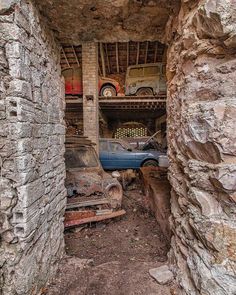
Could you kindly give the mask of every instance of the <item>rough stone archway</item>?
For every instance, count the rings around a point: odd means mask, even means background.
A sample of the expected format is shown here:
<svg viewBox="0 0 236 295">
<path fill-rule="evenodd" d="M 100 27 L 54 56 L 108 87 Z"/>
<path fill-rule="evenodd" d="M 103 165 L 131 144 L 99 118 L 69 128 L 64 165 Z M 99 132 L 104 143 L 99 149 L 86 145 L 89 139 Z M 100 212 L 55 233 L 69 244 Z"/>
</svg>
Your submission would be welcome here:
<svg viewBox="0 0 236 295">
<path fill-rule="evenodd" d="M 65 168 L 64 159 L 64 136 L 65 132 L 64 119 L 64 89 L 61 77 L 59 44 L 55 40 L 53 34 L 47 27 L 36 8 L 30 1 L 12 1 L 2 0 L 0 4 L 0 143 L 0 264 L 0 294 L 8 295 L 23 294 L 39 294 L 41 290 L 54 275 L 57 269 L 58 260 L 64 255 L 63 222 L 64 209 L 66 204 L 66 191 L 64 187 Z"/>
<path fill-rule="evenodd" d="M 173 234 L 169 262 L 176 274 L 184 294 L 195 295 L 204 294 L 230 295 L 236 293 L 235 272 L 236 252 L 235 235 L 236 231 L 235 210 L 236 171 L 235 162 L 235 119 L 236 105 L 235 98 L 236 62 L 235 58 L 236 38 L 236 9 L 234 0 L 222 0 L 182 1 L 180 12 L 176 16 L 173 7 L 175 1 L 120 1 L 116 0 L 112 16 L 117 23 L 113 28 L 117 35 L 117 41 L 127 41 L 131 39 L 148 38 L 145 30 L 149 28 L 149 19 L 155 20 L 160 12 L 165 14 L 162 20 L 166 22 L 171 13 L 166 28 L 166 41 L 169 45 L 167 70 L 168 82 L 168 134 L 171 164 L 169 176 L 172 186 L 172 214 L 171 223 Z M 70 7 L 66 6 L 67 1 L 61 1 L 62 6 L 57 5 L 59 1 L 55 1 L 55 7 L 51 7 L 50 1 L 25 1 L 2 0 L 0 4 L 1 40 L 0 55 L 1 88 L 0 113 L 1 131 L 0 144 L 1 166 L 1 251 L 1 279 L 3 294 L 36 294 L 55 273 L 56 263 L 63 253 L 63 230 L 62 217 L 65 204 L 63 147 L 64 135 L 63 111 L 64 107 L 59 66 L 59 46 L 48 26 L 57 31 L 56 36 L 64 38 L 68 25 L 63 34 L 63 26 L 51 13 L 56 13 L 59 19 L 64 8 L 75 10 L 75 1 Z M 84 21 L 94 14 L 94 19 L 82 31 L 70 36 L 71 42 L 79 37 L 83 41 L 114 41 L 101 25 L 92 27 L 92 34 L 87 33 L 94 24 L 101 21 L 99 9 L 94 9 L 94 0 L 83 11 Z M 152 13 L 152 18 L 143 17 L 143 22 L 148 24 L 140 34 L 140 13 Z M 151 27 L 153 39 L 160 38 L 164 28 L 157 22 L 158 31 Z M 39 4 L 40 11 L 49 19 L 42 19 L 35 2 Z M 130 31 L 130 26 L 136 29 Z M 100 9 L 105 9 L 103 4 Z"/>
<path fill-rule="evenodd" d="M 168 94 L 167 112 L 168 116 L 168 130 L 169 154 L 171 163 L 169 177 L 172 187 L 171 209 L 172 209 L 171 225 L 173 233 L 170 261 L 176 268 L 177 279 L 187 294 L 234 294 L 236 290 L 236 245 L 235 241 L 236 231 L 235 209 L 236 171 L 235 161 L 236 151 L 236 136 L 235 132 L 236 122 L 236 101 L 235 94 L 236 74 L 236 7 L 234 1 L 212 1 L 183 1 L 178 17 L 167 25 L 167 37 L 170 41 L 167 58 Z"/>
</svg>

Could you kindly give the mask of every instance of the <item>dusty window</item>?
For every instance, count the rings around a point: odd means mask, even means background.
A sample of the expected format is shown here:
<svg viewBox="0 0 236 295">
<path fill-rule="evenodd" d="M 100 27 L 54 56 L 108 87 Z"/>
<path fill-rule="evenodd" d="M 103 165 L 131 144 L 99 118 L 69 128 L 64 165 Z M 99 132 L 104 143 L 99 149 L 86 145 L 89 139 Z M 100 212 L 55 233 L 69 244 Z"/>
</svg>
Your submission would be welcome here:
<svg viewBox="0 0 236 295">
<path fill-rule="evenodd" d="M 100 151 L 107 151 L 108 149 L 108 143 L 105 141 L 100 141 L 99 146 Z"/>
<path fill-rule="evenodd" d="M 100 164 L 98 164 L 98 160 L 94 151 L 93 148 L 79 147 L 81 148 L 66 150 L 65 154 L 65 158 L 66 168 L 81 168 L 92 167 L 96 167 Z"/>
<path fill-rule="evenodd" d="M 126 150 L 120 143 L 112 142 L 110 144 L 111 148 L 111 152 L 125 151 Z"/>
<path fill-rule="evenodd" d="M 153 67 L 148 67 L 144 68 L 144 76 L 151 76 L 160 74 L 160 68 L 157 66 L 151 66 Z"/>
<path fill-rule="evenodd" d="M 130 68 L 129 75 L 131 77 L 138 77 L 143 76 L 143 68 L 132 68 L 131 70 Z"/>
</svg>

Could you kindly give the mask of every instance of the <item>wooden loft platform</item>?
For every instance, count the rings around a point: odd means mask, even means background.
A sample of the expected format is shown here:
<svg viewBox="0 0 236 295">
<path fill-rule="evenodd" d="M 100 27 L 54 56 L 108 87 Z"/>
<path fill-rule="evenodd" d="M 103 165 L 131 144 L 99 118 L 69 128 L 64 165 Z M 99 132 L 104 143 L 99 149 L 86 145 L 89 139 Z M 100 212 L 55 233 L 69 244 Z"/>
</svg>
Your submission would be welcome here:
<svg viewBox="0 0 236 295">
<path fill-rule="evenodd" d="M 164 96 L 127 96 L 105 97 L 99 97 L 99 105 L 101 110 L 138 110 L 138 111 L 142 110 L 165 109 L 166 105 L 166 96 L 162 95 Z M 67 106 L 81 107 L 82 108 L 83 99 L 81 97 L 71 96 L 66 96 L 66 102 Z"/>
</svg>

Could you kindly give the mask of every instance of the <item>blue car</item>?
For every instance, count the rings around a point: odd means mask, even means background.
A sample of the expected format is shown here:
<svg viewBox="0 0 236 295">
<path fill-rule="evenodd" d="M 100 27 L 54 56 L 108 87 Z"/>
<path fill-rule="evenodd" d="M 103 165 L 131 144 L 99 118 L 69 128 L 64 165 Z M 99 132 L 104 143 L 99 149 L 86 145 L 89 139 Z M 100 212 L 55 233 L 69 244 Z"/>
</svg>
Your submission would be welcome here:
<svg viewBox="0 0 236 295">
<path fill-rule="evenodd" d="M 115 139 L 100 139 L 100 148 L 99 155 L 100 161 L 104 169 L 110 170 L 127 169 L 131 168 L 132 169 L 137 169 L 141 167 L 150 166 L 158 166 L 158 160 L 160 155 L 165 155 L 165 153 L 159 151 L 151 150 L 144 151 L 140 150 L 132 149 L 129 144 L 121 140 Z"/>
</svg>

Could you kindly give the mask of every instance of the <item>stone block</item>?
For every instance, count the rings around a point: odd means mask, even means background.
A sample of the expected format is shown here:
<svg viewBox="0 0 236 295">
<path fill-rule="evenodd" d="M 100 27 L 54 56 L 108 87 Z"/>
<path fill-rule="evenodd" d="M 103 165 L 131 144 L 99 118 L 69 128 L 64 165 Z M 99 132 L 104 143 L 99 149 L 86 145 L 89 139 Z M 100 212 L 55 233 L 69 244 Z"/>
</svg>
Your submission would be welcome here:
<svg viewBox="0 0 236 295">
<path fill-rule="evenodd" d="M 22 208 L 28 207 L 44 195 L 45 188 L 40 178 L 28 184 L 21 186 L 17 188 L 18 192 L 19 204 Z"/>
<path fill-rule="evenodd" d="M 169 269 L 168 265 L 164 265 L 157 268 L 151 269 L 150 268 L 149 273 L 159 284 L 164 285 L 170 283 L 174 278 L 173 274 Z"/>
<path fill-rule="evenodd" d="M 14 6 L 20 1 L 18 0 L 1 0 L 0 5 L 0 14 L 3 14 L 8 12 L 9 11 L 14 10 Z"/>
<path fill-rule="evenodd" d="M 198 189 L 193 187 L 193 188 L 190 189 L 189 194 L 188 194 L 190 198 L 195 204 L 201 208 L 201 214 L 205 216 L 219 215 L 223 213 L 222 210 L 220 203 L 218 202 L 213 193 L 209 193 L 209 192 Z"/>
<path fill-rule="evenodd" d="M 5 50 L 6 52 L 6 56 L 9 61 L 10 58 L 15 59 L 23 59 L 25 51 L 21 43 L 17 41 L 13 41 L 11 42 L 6 44 Z"/>
<path fill-rule="evenodd" d="M 212 172 L 210 179 L 216 189 L 217 188 L 218 190 L 222 190 L 226 192 L 235 192 L 236 190 L 236 165 L 225 165 L 222 167 L 218 167 L 220 168 L 216 171 Z"/>
<path fill-rule="evenodd" d="M 34 169 L 36 165 L 36 160 L 31 154 L 27 154 L 16 158 L 15 160 L 16 162 L 16 168 L 18 172 L 28 172 Z"/>
<path fill-rule="evenodd" d="M 21 80 L 14 80 L 12 81 L 11 81 L 9 86 L 8 95 L 11 96 L 21 97 L 25 98 L 29 100 L 32 100 L 32 93 L 31 84 L 25 81 Z"/>
<path fill-rule="evenodd" d="M 28 66 L 23 63 L 21 59 L 10 58 L 8 59 L 9 65 L 10 75 L 14 78 L 19 79 L 26 80 L 24 81 L 30 82 L 30 71 Z"/>
</svg>

